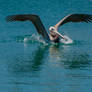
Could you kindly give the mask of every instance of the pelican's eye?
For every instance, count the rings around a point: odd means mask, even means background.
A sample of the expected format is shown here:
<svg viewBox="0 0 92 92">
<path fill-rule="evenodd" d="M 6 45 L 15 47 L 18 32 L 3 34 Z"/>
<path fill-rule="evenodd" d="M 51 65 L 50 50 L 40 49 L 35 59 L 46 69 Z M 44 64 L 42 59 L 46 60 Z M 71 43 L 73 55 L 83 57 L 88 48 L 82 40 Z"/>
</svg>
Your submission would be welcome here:
<svg viewBox="0 0 92 92">
<path fill-rule="evenodd" d="M 56 29 L 54 27 L 50 27 L 49 29 L 50 31 L 54 31 Z"/>
<path fill-rule="evenodd" d="M 54 31 L 56 29 L 52 28 L 51 30 Z"/>
</svg>

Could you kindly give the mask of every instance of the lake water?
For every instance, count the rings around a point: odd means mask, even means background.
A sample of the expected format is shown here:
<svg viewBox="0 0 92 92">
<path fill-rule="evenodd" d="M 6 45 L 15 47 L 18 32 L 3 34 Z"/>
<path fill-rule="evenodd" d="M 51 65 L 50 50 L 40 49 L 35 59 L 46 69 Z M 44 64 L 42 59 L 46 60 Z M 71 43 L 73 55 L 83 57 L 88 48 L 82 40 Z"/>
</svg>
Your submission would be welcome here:
<svg viewBox="0 0 92 92">
<path fill-rule="evenodd" d="M 5 21 L 6 16 L 16 14 L 35 14 L 39 15 L 44 25 L 48 31 L 49 27 L 54 25 L 61 19 L 68 14 L 77 13 L 81 13 L 92 14 L 92 0 L 0 0 L 0 92 L 91 92 L 92 90 L 92 23 L 86 24 L 88 23 L 70 23 L 66 24 L 61 27 L 59 32 L 65 35 L 66 35 L 73 40 L 73 43 L 69 44 L 63 44 L 61 43 L 57 45 L 53 44 L 46 44 L 37 33 L 35 28 L 31 22 L 14 22 L 10 23 Z"/>
</svg>

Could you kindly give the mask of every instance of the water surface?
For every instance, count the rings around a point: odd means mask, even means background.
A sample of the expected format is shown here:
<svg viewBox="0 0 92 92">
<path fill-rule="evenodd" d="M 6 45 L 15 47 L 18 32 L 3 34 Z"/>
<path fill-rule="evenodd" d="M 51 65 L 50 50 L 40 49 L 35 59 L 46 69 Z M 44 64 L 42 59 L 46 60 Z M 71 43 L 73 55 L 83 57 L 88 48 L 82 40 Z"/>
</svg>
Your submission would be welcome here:
<svg viewBox="0 0 92 92">
<path fill-rule="evenodd" d="M 92 23 L 87 24 L 85 23 L 76 23 L 78 24 L 72 23 L 66 24 L 59 29 L 62 34 L 66 35 L 72 39 L 74 43 L 70 44 L 63 44 L 61 43 L 57 45 L 53 44 L 47 44 L 41 39 L 37 33 L 35 28 L 32 23 L 28 22 L 20 22 L 10 23 L 5 21 L 5 17 L 9 15 L 16 14 L 35 14 L 39 15 L 42 21 L 46 28 L 47 29 L 51 26 L 55 25 L 59 20 L 68 14 L 75 13 L 83 13 L 92 14 L 92 0 L 73 0 L 69 1 L 65 0 L 30 0 L 1 0 L 0 3 L 0 88 L 1 92 L 54 92 L 91 92 L 92 88 L 92 37 Z M 25 43 L 24 39 L 28 39 Z"/>
</svg>

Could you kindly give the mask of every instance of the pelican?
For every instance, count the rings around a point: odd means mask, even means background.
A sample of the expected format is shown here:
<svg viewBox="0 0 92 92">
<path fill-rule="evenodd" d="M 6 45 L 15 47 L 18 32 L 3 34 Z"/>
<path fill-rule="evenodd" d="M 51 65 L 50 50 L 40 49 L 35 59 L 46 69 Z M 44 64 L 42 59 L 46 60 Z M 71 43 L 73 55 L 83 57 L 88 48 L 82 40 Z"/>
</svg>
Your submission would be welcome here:
<svg viewBox="0 0 92 92">
<path fill-rule="evenodd" d="M 65 39 L 66 39 L 63 35 L 58 32 L 58 28 L 64 24 L 68 23 L 69 22 L 86 22 L 87 23 L 92 21 L 92 15 L 86 14 L 71 14 L 66 16 L 62 19 L 55 25 L 50 27 L 49 30 L 49 35 L 45 28 L 39 16 L 34 14 L 22 14 L 20 15 L 11 15 L 6 17 L 6 20 L 11 22 L 14 21 L 31 21 L 33 23 L 37 30 L 38 34 L 43 35 L 41 36 L 45 39 L 44 40 L 49 42 L 49 41 L 53 42 L 58 43 L 60 42 L 60 38 Z"/>
</svg>

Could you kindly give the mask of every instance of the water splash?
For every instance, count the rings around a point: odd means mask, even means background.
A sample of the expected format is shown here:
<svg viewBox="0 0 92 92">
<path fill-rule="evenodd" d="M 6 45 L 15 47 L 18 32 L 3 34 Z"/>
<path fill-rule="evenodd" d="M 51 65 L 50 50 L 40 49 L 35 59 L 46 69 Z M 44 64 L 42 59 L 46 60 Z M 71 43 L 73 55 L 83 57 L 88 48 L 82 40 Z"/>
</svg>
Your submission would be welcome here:
<svg viewBox="0 0 92 92">
<path fill-rule="evenodd" d="M 37 42 L 39 42 L 43 44 L 47 45 L 47 44 L 41 36 L 33 34 L 32 36 L 26 37 L 24 39 L 24 43 Z"/>
<path fill-rule="evenodd" d="M 48 43 L 46 43 L 42 37 L 38 35 L 32 34 L 34 35 L 30 36 L 24 37 L 24 41 L 23 39 L 24 43 L 36 42 L 39 42 L 45 45 L 48 45 Z M 67 36 L 65 34 L 64 37 L 68 40 L 62 39 L 60 41 L 61 43 L 66 44 L 72 44 L 73 42 L 74 41 Z M 50 43 L 53 44 L 55 43 Z"/>
<path fill-rule="evenodd" d="M 67 36 L 65 34 L 64 37 L 65 38 L 68 40 L 63 39 L 59 40 L 62 42 L 60 43 L 68 44 L 72 44 L 73 42 L 73 40 Z"/>
</svg>

